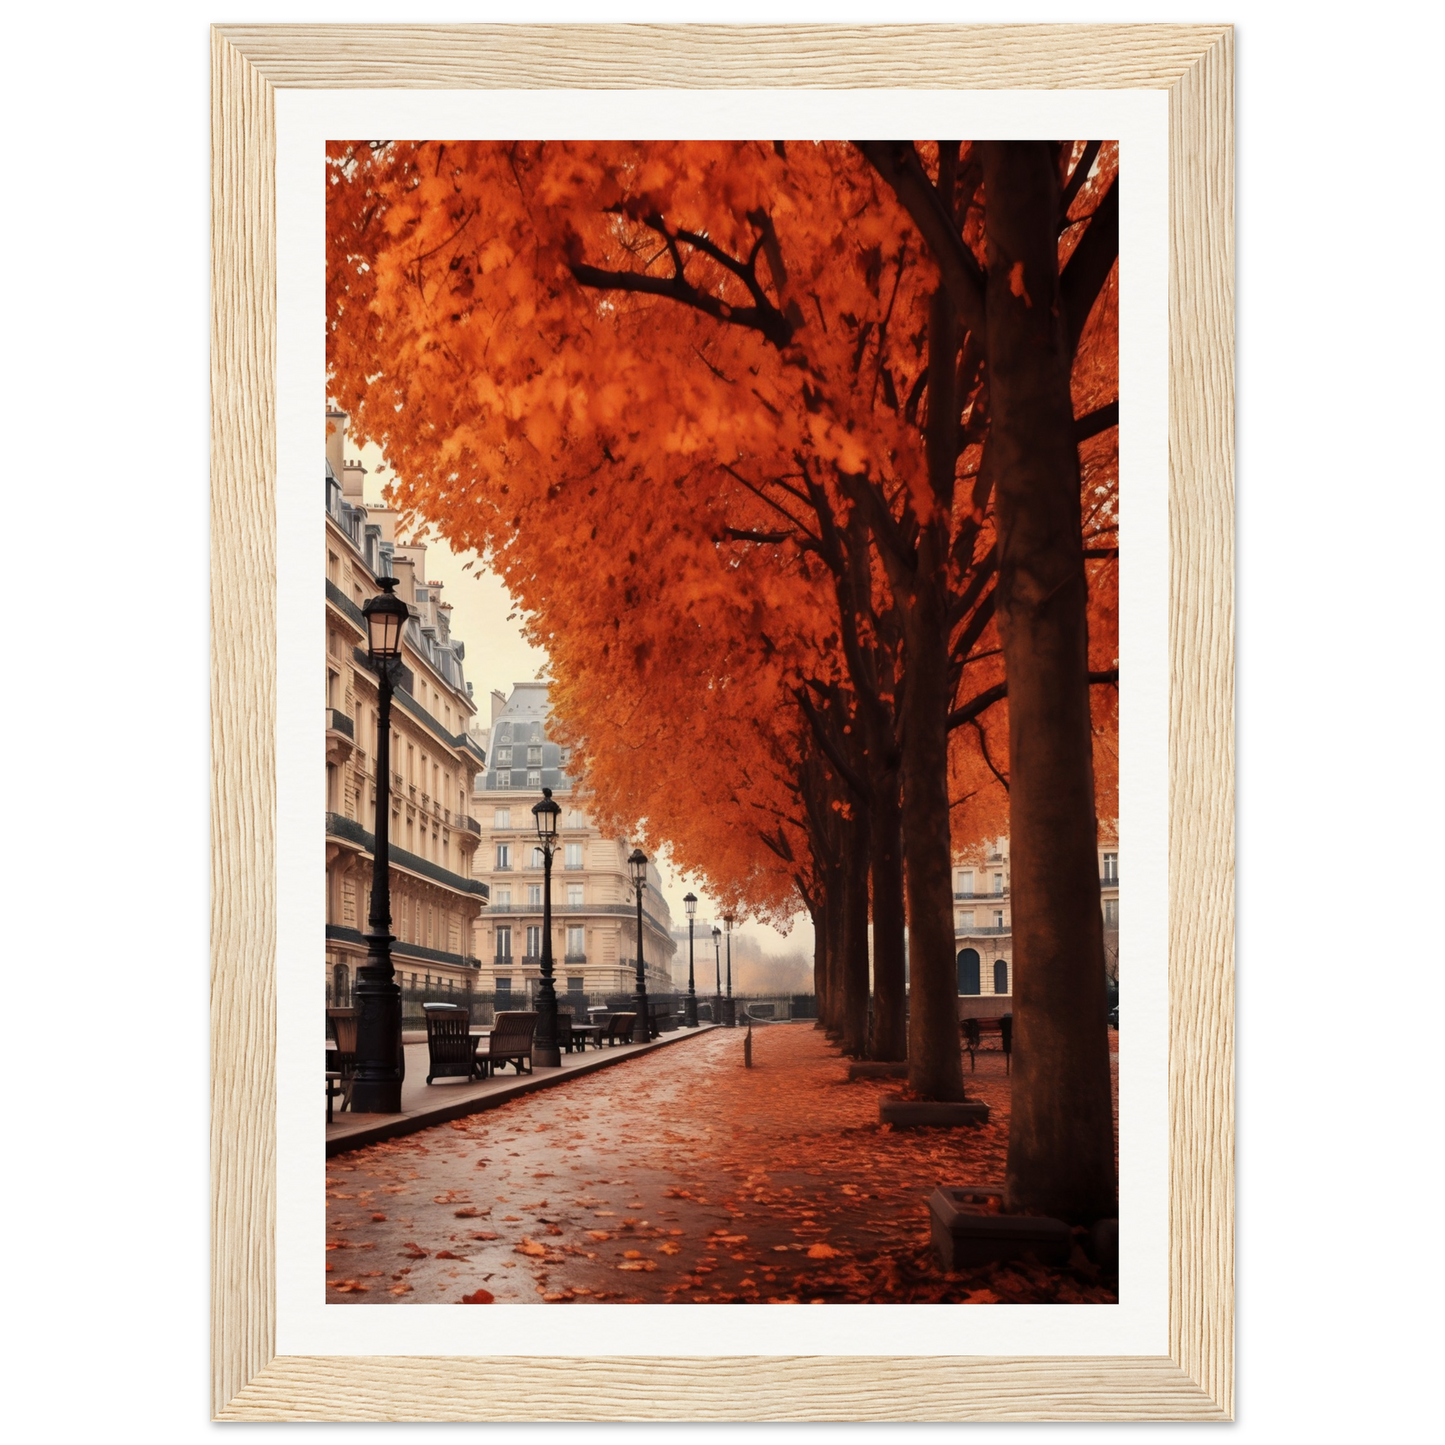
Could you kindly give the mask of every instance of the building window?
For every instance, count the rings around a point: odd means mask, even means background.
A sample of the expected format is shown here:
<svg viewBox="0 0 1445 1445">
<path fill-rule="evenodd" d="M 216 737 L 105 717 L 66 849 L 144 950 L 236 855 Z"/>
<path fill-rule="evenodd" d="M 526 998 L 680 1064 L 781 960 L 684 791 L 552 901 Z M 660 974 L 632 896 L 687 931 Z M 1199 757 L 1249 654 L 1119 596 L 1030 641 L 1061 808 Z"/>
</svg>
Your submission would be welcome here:
<svg viewBox="0 0 1445 1445">
<path fill-rule="evenodd" d="M 510 789 L 511 785 L 511 775 L 509 771 L 499 771 L 496 775 L 496 786 L 500 789 Z"/>
<path fill-rule="evenodd" d="M 968 931 L 973 929 L 975 925 L 975 913 L 972 911 L 960 911 L 957 916 L 957 931 Z"/>
<path fill-rule="evenodd" d="M 587 826 L 585 816 L 580 809 L 570 809 L 568 815 L 567 827 L 572 828 L 583 828 Z"/>
<path fill-rule="evenodd" d="M 1008 973 L 1008 965 L 1005 959 L 997 959 L 993 966 L 994 994 L 999 995 L 1005 995 L 1009 994 Z"/>
<path fill-rule="evenodd" d="M 348 966 L 344 964 L 336 964 L 333 973 L 333 994 L 336 1007 L 350 1007 L 351 999 L 350 978 Z"/>
<path fill-rule="evenodd" d="M 574 997 L 585 995 L 585 980 L 581 977 L 568 977 L 566 981 L 568 995 Z"/>
<path fill-rule="evenodd" d="M 530 857 L 530 868 L 542 868 L 544 865 L 543 851 L 540 846 L 533 846 Z"/>
<path fill-rule="evenodd" d="M 964 897 L 972 896 L 974 889 L 974 875 L 972 870 L 962 870 L 957 874 L 956 891 L 957 896 Z"/>
<path fill-rule="evenodd" d="M 981 994 L 980 954 L 971 947 L 957 953 L 957 977 L 958 991 L 960 995 L 975 996 Z"/>
<path fill-rule="evenodd" d="M 541 784 L 540 779 L 540 770 L 534 769 L 528 769 L 526 776 L 526 786 L 530 789 L 540 788 Z"/>
<path fill-rule="evenodd" d="M 1105 899 L 1103 907 L 1105 925 L 1111 927 L 1117 927 L 1119 919 L 1119 905 L 1117 899 Z"/>
<path fill-rule="evenodd" d="M 540 957 L 542 949 L 542 930 L 540 926 L 528 926 L 526 930 L 526 956 L 530 958 Z"/>
<path fill-rule="evenodd" d="M 512 953 L 511 942 L 511 926 L 499 926 L 496 930 L 496 958 L 501 959 L 510 959 Z"/>
<path fill-rule="evenodd" d="M 566 953 L 568 958 L 575 958 L 583 956 L 585 952 L 585 928 L 580 926 L 569 926 L 566 931 Z"/>
<path fill-rule="evenodd" d="M 1106 852 L 1103 856 L 1103 877 L 1105 881 L 1118 882 L 1118 856 L 1116 852 Z"/>
<path fill-rule="evenodd" d="M 1004 926 L 1004 913 L 1000 910 L 995 910 L 993 915 L 994 919 L 994 927 L 1001 930 Z"/>
<path fill-rule="evenodd" d="M 510 809 L 509 808 L 498 808 L 494 810 L 493 827 L 499 829 L 503 829 L 510 828 Z"/>
<path fill-rule="evenodd" d="M 565 848 L 565 868 L 580 870 L 583 866 L 582 843 L 566 843 Z"/>
<path fill-rule="evenodd" d="M 540 907 L 543 901 L 542 896 L 542 885 L 528 885 L 528 897 L 527 901 L 529 907 Z"/>
<path fill-rule="evenodd" d="M 512 759 L 512 751 L 510 747 L 500 747 L 497 749 L 496 762 L 498 766 L 510 766 Z"/>
<path fill-rule="evenodd" d="M 1003 881 L 1003 875 L 1000 871 L 993 874 L 993 891 L 995 895 L 1000 895 L 1004 892 Z"/>
<path fill-rule="evenodd" d="M 500 871 L 506 871 L 511 869 L 510 854 L 510 844 L 500 842 L 496 847 L 496 868 Z"/>
<path fill-rule="evenodd" d="M 568 884 L 567 889 L 567 906 L 581 906 L 584 901 L 584 886 L 580 884 Z"/>
<path fill-rule="evenodd" d="M 499 1008 L 509 1007 L 512 988 L 512 979 L 509 975 L 495 978 L 495 991 L 497 1004 Z"/>
<path fill-rule="evenodd" d="M 496 891 L 495 906 L 499 908 L 510 908 L 511 902 L 511 891 L 510 887 L 498 887 Z"/>
<path fill-rule="evenodd" d="M 540 767 L 542 763 L 542 748 L 538 745 L 528 746 L 527 763 L 532 766 Z"/>
</svg>

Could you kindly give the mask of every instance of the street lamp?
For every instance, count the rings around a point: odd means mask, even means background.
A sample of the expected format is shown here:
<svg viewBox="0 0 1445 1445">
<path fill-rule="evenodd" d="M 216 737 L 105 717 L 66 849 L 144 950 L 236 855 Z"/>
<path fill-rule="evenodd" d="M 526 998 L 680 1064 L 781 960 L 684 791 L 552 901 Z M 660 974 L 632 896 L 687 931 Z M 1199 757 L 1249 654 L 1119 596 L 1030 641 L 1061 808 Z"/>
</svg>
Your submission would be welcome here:
<svg viewBox="0 0 1445 1445">
<path fill-rule="evenodd" d="M 534 1066 L 560 1067 L 560 1055 L 551 927 L 551 870 L 556 845 L 560 806 L 552 799 L 552 789 L 544 787 L 542 799 L 532 809 L 544 867 L 542 950 L 540 965 L 541 978 L 537 998 L 538 1018 L 533 1048 Z"/>
<path fill-rule="evenodd" d="M 722 994 L 720 949 L 721 939 L 721 930 L 715 925 L 711 930 L 715 948 L 715 991 L 712 1011 L 714 1024 L 720 1024 L 722 1020 Z"/>
<path fill-rule="evenodd" d="M 642 902 L 646 879 L 647 857 L 636 847 L 628 858 L 628 866 L 637 901 L 637 939 L 635 1015 L 633 1029 L 633 1043 L 645 1043 L 649 1041 L 650 1034 L 643 947 L 643 911 Z"/>
<path fill-rule="evenodd" d="M 726 1000 L 724 1004 L 724 1022 L 727 1027 L 735 1027 L 735 1007 L 731 990 L 731 934 L 733 929 L 734 915 L 729 914 L 724 916 L 724 921 L 727 943 L 726 949 L 727 957 L 727 989 Z"/>
<path fill-rule="evenodd" d="M 392 594 L 400 579 L 384 576 L 377 581 L 382 591 L 370 599 L 362 609 L 368 635 L 368 659 L 377 676 L 378 702 L 373 876 L 368 922 L 366 962 L 358 968 L 354 998 L 357 1009 L 356 1069 L 352 1087 L 352 1109 L 359 1113 L 401 1113 L 402 1058 L 401 1045 L 401 995 L 391 959 L 389 874 L 390 764 L 390 714 L 393 689 L 401 674 L 401 637 L 410 613 L 406 602 Z"/>
<path fill-rule="evenodd" d="M 688 992 L 685 1004 L 685 1027 L 694 1028 L 698 1025 L 697 1007 L 694 984 L 694 964 L 693 957 L 694 919 L 697 903 L 697 897 L 690 892 L 683 899 L 685 906 L 689 929 L 689 977 Z"/>
</svg>

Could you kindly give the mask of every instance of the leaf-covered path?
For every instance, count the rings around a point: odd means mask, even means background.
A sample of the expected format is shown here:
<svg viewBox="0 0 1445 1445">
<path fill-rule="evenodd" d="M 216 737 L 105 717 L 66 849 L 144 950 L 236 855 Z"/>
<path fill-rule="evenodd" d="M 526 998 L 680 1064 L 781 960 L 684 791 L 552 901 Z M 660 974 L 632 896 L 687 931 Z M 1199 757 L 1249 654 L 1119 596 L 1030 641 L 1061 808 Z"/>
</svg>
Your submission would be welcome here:
<svg viewBox="0 0 1445 1445">
<path fill-rule="evenodd" d="M 939 1183 L 1001 1183 L 1007 1138 L 1009 1087 L 1000 1053 L 980 1053 L 969 1091 L 992 1107 L 989 1124 L 977 1129 L 895 1131 L 878 1123 L 879 1097 L 899 1082 L 846 1082 L 846 1064 L 818 1030 L 797 1024 L 759 1029 L 753 1035 L 754 1069 L 743 1069 L 741 1032 L 719 1030 L 483 1113 L 334 1158 L 327 1168 L 327 1298 L 334 1303 L 557 1302 L 1066 1302 L 1111 1301 L 1117 1296 L 1078 1249 L 1066 1270 L 1013 1263 L 945 1276 L 930 1247 L 926 1198 Z"/>
</svg>

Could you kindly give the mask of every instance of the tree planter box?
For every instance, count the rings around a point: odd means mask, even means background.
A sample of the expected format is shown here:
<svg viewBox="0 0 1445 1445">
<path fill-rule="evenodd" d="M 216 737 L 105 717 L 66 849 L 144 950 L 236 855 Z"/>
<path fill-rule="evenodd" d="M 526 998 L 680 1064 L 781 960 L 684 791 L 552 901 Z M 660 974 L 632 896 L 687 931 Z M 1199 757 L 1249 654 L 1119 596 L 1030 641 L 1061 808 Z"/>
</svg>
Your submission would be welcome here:
<svg viewBox="0 0 1445 1445">
<path fill-rule="evenodd" d="M 880 1100 L 880 1122 L 899 1127 L 941 1127 L 974 1126 L 987 1122 L 989 1115 L 989 1106 L 980 1102 L 968 1101 L 950 1102 L 905 1100 L 895 1096 Z"/>
<path fill-rule="evenodd" d="M 908 1070 L 907 1062 L 869 1061 L 858 1061 L 848 1064 L 847 1077 L 850 1082 L 862 1078 L 906 1078 Z"/>
<path fill-rule="evenodd" d="M 932 1241 L 946 1270 L 962 1269 L 1031 1255 L 1041 1263 L 1063 1265 L 1069 1261 L 1074 1234 L 1068 1224 L 1054 1218 L 984 1213 L 984 1200 L 1000 1197 L 997 1191 L 941 1186 L 930 1196 L 929 1205 Z"/>
</svg>

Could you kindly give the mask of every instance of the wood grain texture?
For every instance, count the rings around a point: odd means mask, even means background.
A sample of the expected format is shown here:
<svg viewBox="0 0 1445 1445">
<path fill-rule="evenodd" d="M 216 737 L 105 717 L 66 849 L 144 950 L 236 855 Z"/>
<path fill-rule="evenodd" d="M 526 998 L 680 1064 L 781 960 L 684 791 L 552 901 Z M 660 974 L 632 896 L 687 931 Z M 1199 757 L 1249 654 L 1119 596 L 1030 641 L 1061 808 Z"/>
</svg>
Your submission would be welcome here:
<svg viewBox="0 0 1445 1445">
<path fill-rule="evenodd" d="M 234 1420 L 539 1419 L 835 1420 L 1224 1419 L 1233 1414 L 1232 34 L 1226 26 L 628 27 L 226 26 L 212 31 L 213 335 L 212 335 L 213 1359 L 216 1418 Z M 1167 88 L 1170 91 L 1170 1358 L 749 1357 L 724 1359 L 276 1357 L 275 1350 L 275 87 L 726 87 Z"/>
<path fill-rule="evenodd" d="M 275 141 L 272 91 L 233 47 L 212 36 L 212 421 L 211 492 L 212 986 L 211 996 L 212 1066 L 211 1121 L 214 1406 L 219 1409 L 274 1356 L 275 1329 L 275 719 L 276 400 L 274 379 L 276 302 Z"/>
<path fill-rule="evenodd" d="M 1167 1358 L 967 1358 L 794 1356 L 646 1359 L 631 1357 L 470 1358 L 449 1356 L 317 1357 L 280 1357 L 237 1395 L 219 1417 L 228 1420 L 549 1420 L 836 1421 L 1073 1420 L 1223 1420 L 1225 1415 Z"/>
<path fill-rule="evenodd" d="M 1232 35 L 1225 35 L 1170 91 L 1170 970 L 1170 1131 L 1171 1343 L 1175 1358 L 1229 1414 L 1233 1407 L 1233 820 L 1233 228 Z"/>
<path fill-rule="evenodd" d="M 384 25 L 357 27 L 331 25 L 221 26 L 220 30 L 273 86 L 313 88 L 714 88 L 779 86 L 817 88 L 1168 88 L 1226 33 L 1227 27 L 1179 25 L 672 26 L 636 25 Z"/>
</svg>

